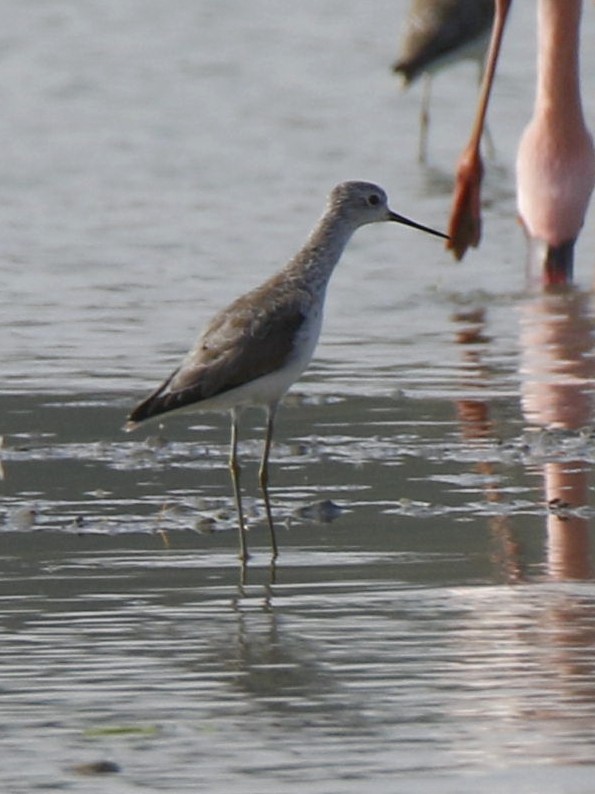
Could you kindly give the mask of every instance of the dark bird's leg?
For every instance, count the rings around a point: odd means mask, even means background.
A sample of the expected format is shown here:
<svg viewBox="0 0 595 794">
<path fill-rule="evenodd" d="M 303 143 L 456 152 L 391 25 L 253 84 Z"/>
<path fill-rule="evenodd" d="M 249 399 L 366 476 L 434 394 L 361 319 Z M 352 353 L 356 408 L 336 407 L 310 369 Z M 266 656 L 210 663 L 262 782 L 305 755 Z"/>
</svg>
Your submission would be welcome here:
<svg viewBox="0 0 595 794">
<path fill-rule="evenodd" d="M 241 468 L 239 463 L 237 454 L 238 432 L 238 415 L 235 409 L 231 411 L 231 436 L 229 465 L 237 511 L 239 524 L 240 557 L 241 561 L 245 564 L 249 557 L 246 539 L 246 530 L 241 497 L 240 482 L 240 476 Z"/>
<path fill-rule="evenodd" d="M 427 154 L 429 133 L 430 117 L 430 109 L 432 82 L 432 75 L 425 73 L 422 78 L 423 82 L 421 107 L 420 112 L 420 124 L 418 154 L 418 162 L 424 164 L 427 162 Z"/>
<path fill-rule="evenodd" d="M 266 433 L 263 451 L 259 473 L 259 480 L 260 486 L 263 496 L 268 523 L 270 532 L 272 553 L 273 559 L 276 559 L 278 555 L 278 550 L 268 490 L 268 462 L 272 440 L 277 405 L 276 403 L 267 407 L 267 414 Z"/>
</svg>

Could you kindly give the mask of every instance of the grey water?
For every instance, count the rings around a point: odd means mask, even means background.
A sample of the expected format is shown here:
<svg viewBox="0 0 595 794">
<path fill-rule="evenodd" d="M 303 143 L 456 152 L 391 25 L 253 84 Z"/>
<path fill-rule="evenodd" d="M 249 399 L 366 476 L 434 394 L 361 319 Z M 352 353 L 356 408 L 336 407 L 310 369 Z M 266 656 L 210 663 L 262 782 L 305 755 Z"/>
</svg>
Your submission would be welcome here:
<svg viewBox="0 0 595 794">
<path fill-rule="evenodd" d="M 174 367 L 214 311 L 279 268 L 297 249 L 321 212 L 328 189 L 345 178 L 375 180 L 387 190 L 393 209 L 439 229 L 446 226 L 454 168 L 471 124 L 476 93 L 476 68 L 464 62 L 434 79 L 428 164 L 417 163 L 419 85 L 403 94 L 391 74 L 407 2 L 207 2 L 142 0 L 4 0 L 0 41 L 0 268 L 0 435 L 0 786 L 3 791 L 162 792 L 592 792 L 595 769 L 595 588 L 593 578 L 593 273 L 595 241 L 591 216 L 578 243 L 575 288 L 546 294 L 526 286 L 524 241 L 515 219 L 514 160 L 518 137 L 531 112 L 534 78 L 534 3 L 514 6 L 489 117 L 496 153 L 486 163 L 482 245 L 457 264 L 437 240 L 401 227 L 367 227 L 356 234 L 330 284 L 323 335 L 314 362 L 281 407 L 272 459 L 272 495 L 282 555 L 273 570 L 256 476 L 264 426 L 259 412 L 245 414 L 241 451 L 252 558 L 243 576 L 237 561 L 237 531 L 227 468 L 227 417 L 196 413 L 128 436 L 120 430 L 130 407 Z M 595 49 L 584 46 L 582 66 L 586 116 L 595 121 Z M 595 10 L 585 4 L 584 41 L 595 36 Z"/>
</svg>

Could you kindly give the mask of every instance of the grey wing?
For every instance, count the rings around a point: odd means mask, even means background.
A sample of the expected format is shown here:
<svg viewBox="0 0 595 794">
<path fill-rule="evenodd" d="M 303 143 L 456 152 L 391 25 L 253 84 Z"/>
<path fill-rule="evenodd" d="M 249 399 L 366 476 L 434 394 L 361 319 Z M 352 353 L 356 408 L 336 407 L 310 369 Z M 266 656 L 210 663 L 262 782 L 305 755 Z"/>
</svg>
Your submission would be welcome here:
<svg viewBox="0 0 595 794">
<path fill-rule="evenodd" d="M 483 34 L 487 35 L 492 24 L 494 13 L 494 0 L 450 0 L 439 5 L 420 1 L 414 6 L 401 57 L 393 66 L 393 71 L 402 72 L 407 82 L 411 82 L 428 66 Z"/>
<path fill-rule="evenodd" d="M 293 354 L 295 335 L 304 322 L 306 316 L 302 300 L 285 301 L 264 309 L 258 308 L 258 304 L 249 299 L 251 295 L 240 299 L 216 316 L 199 339 L 195 348 L 189 352 L 179 368 L 130 413 L 129 422 L 131 426 L 150 417 L 198 403 L 250 382 L 283 366 Z"/>
</svg>

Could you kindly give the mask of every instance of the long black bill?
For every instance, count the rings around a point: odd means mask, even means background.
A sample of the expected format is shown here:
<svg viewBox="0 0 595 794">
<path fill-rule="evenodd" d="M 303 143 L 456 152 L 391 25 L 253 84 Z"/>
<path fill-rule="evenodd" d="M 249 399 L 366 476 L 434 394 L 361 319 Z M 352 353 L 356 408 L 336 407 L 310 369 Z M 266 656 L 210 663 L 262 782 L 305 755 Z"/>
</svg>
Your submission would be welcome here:
<svg viewBox="0 0 595 794">
<path fill-rule="evenodd" d="M 389 210 L 388 220 L 397 222 L 399 223 L 425 232 L 444 239 L 449 239 L 448 235 L 426 226 L 420 224 L 396 213 Z"/>
</svg>

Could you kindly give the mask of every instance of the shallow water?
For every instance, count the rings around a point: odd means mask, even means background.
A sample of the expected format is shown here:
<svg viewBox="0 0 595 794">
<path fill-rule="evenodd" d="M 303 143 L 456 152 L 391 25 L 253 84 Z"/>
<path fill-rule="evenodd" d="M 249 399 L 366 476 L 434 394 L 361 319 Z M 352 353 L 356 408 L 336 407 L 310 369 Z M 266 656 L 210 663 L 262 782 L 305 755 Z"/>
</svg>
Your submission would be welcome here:
<svg viewBox="0 0 595 794">
<path fill-rule="evenodd" d="M 595 457 L 593 374 L 592 221 L 585 227 L 577 253 L 577 288 L 544 296 L 525 285 L 524 244 L 514 219 L 514 151 L 531 106 L 533 4 L 516 4 L 490 116 L 497 157 L 487 164 L 483 246 L 455 266 L 437 241 L 404 228 L 367 227 L 356 235 L 330 285 L 323 336 L 315 360 L 280 411 L 272 462 L 272 493 L 282 555 L 271 570 L 263 511 L 256 485 L 263 424 L 259 412 L 245 414 L 241 450 L 252 559 L 243 577 L 237 562 L 237 532 L 227 468 L 228 420 L 213 413 L 179 418 L 129 436 L 119 430 L 133 402 L 169 372 L 214 310 L 273 271 L 302 243 L 333 183 L 350 178 L 374 179 L 385 187 L 395 210 L 437 227 L 446 226 L 452 171 L 472 116 L 475 70 L 466 63 L 435 80 L 428 166 L 416 163 L 419 88 L 399 94 L 389 71 L 406 3 L 376 3 L 374 14 L 356 2 L 302 2 L 289 9 L 265 2 L 65 2 L 6 2 L 0 52 L 4 156 L 0 162 L 3 289 L 0 299 L 0 346 L 5 374 L 0 392 L 1 680 L 0 779 L 3 791 L 259 791 L 586 792 L 592 788 L 595 729 L 592 463 Z M 586 115 L 594 117 L 595 51 L 584 51 Z M 584 38 L 594 35 L 595 14 L 585 9 Z"/>
</svg>

